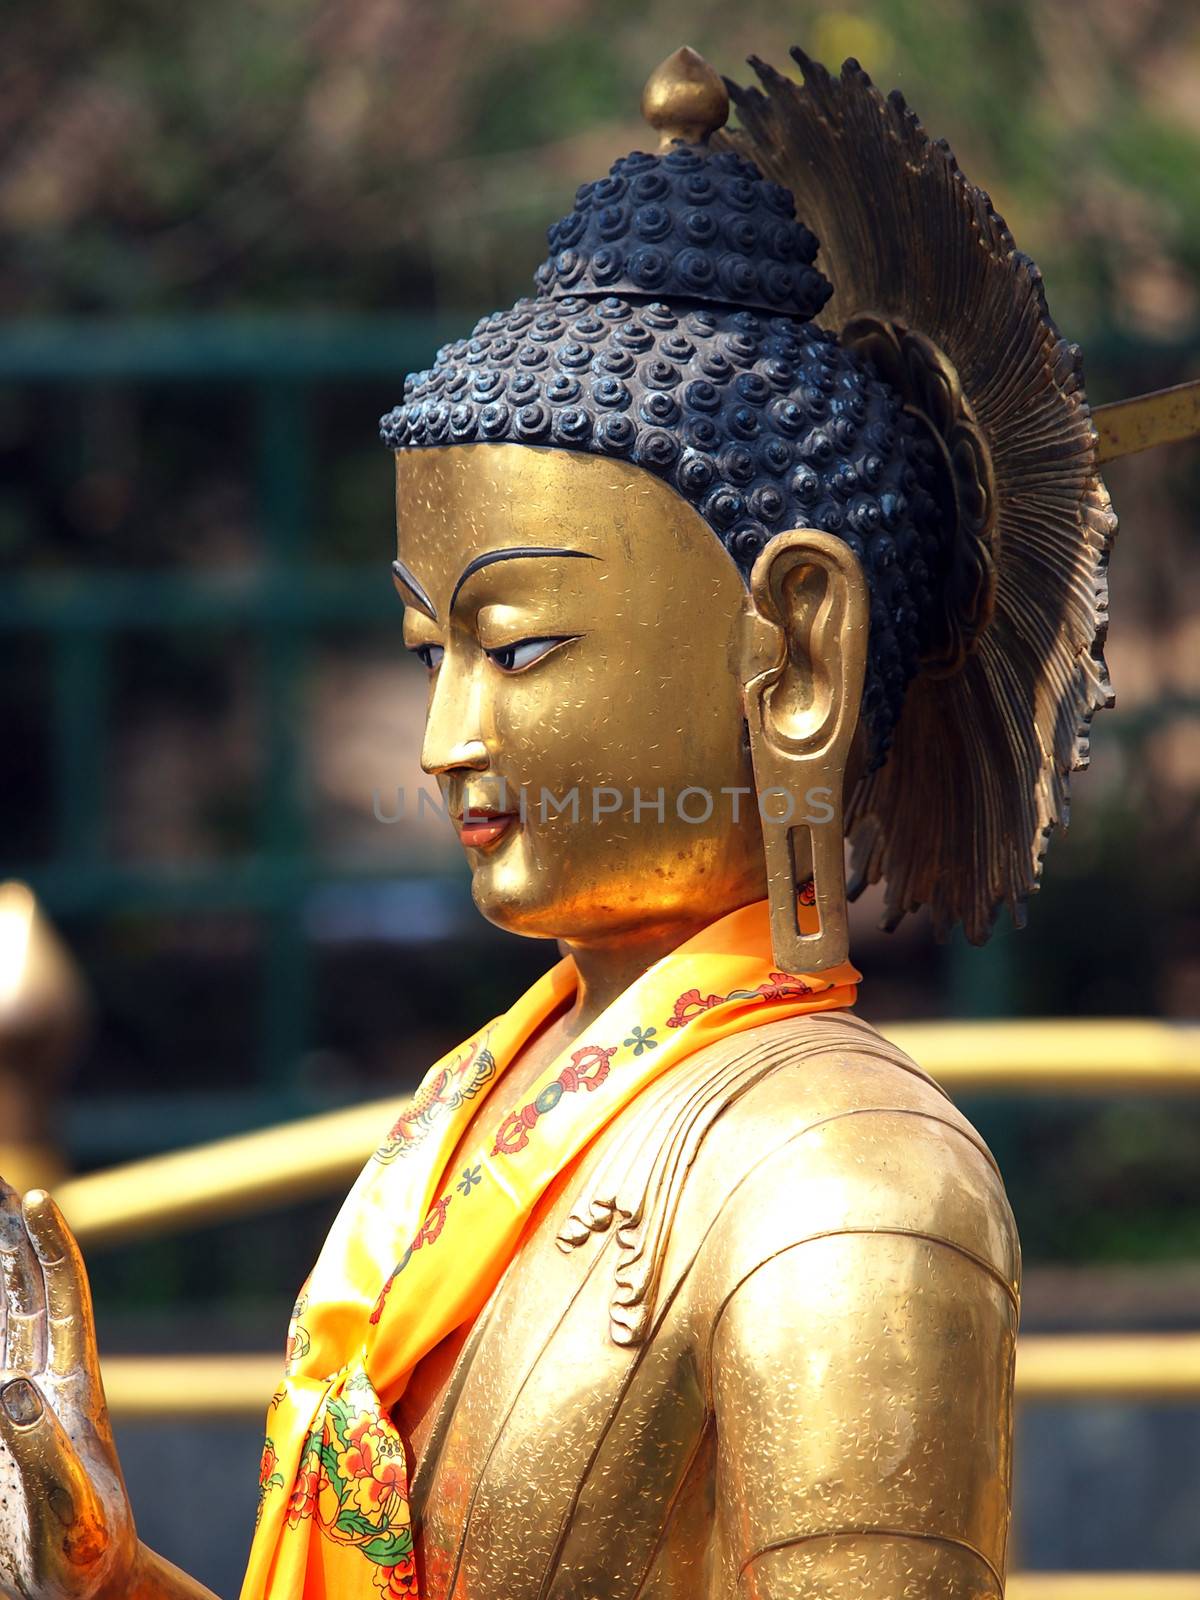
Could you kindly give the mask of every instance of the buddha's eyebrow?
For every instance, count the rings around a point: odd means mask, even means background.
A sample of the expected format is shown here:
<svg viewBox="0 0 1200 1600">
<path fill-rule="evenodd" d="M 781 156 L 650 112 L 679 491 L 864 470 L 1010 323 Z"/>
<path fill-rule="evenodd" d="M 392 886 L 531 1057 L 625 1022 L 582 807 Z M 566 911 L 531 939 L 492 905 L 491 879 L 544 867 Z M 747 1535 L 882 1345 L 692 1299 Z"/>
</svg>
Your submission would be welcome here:
<svg viewBox="0 0 1200 1600">
<path fill-rule="evenodd" d="M 455 585 L 450 604 L 451 611 L 461 589 L 469 577 L 482 568 L 501 561 L 523 558 L 546 557 L 558 557 L 588 559 L 601 559 L 593 554 L 563 547 L 526 547 L 520 546 L 490 551 L 474 558 L 464 569 Z"/>
<path fill-rule="evenodd" d="M 411 593 L 416 603 L 421 610 L 425 611 L 431 620 L 437 621 L 436 611 L 432 601 L 414 576 L 398 559 L 392 562 L 393 574 Z"/>
</svg>

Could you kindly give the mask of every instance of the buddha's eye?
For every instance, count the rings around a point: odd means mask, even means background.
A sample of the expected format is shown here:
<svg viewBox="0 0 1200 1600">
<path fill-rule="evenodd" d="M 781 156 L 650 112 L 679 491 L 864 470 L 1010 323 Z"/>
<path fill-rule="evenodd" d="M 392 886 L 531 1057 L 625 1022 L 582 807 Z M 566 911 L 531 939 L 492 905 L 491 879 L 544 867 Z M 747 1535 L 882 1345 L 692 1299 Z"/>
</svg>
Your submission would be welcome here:
<svg viewBox="0 0 1200 1600">
<path fill-rule="evenodd" d="M 487 655 L 503 672 L 518 672 L 540 660 L 558 646 L 569 642 L 578 636 L 543 637 L 531 638 L 486 651 Z"/>
<path fill-rule="evenodd" d="M 433 671 L 440 665 L 445 653 L 443 646 L 434 644 L 424 644 L 414 648 L 412 653 L 417 656 L 429 671 Z"/>
</svg>

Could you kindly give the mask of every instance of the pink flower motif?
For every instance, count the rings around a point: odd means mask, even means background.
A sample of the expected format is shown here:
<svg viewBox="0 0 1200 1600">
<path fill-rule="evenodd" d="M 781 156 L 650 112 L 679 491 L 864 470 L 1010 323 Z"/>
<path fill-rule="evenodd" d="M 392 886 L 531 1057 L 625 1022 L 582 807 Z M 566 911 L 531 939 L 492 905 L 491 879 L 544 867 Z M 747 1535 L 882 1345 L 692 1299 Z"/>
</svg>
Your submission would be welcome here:
<svg viewBox="0 0 1200 1600">
<path fill-rule="evenodd" d="M 418 1597 L 419 1591 L 415 1562 L 411 1556 L 394 1565 L 377 1568 L 372 1576 L 386 1600 L 405 1600 L 405 1597 Z"/>
<path fill-rule="evenodd" d="M 304 1468 L 298 1474 L 292 1491 L 290 1495 L 286 1514 L 288 1525 L 294 1529 L 304 1520 L 313 1515 L 320 1488 L 320 1479 L 316 1470 Z"/>
</svg>

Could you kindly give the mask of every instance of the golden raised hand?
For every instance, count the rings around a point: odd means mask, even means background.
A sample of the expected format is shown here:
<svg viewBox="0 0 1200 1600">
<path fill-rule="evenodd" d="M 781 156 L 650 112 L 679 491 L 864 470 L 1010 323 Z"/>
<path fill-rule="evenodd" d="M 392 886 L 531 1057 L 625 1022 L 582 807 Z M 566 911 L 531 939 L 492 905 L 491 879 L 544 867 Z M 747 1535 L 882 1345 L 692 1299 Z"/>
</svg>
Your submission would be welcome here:
<svg viewBox="0 0 1200 1600">
<path fill-rule="evenodd" d="M 116 1456 L 98 1364 L 90 1292 L 79 1249 L 54 1202 L 42 1191 L 32 1190 L 23 1201 L 0 1179 L 0 1593 L 8 1600 L 106 1600 L 135 1593 L 139 1551 L 131 1510 Z"/>
</svg>

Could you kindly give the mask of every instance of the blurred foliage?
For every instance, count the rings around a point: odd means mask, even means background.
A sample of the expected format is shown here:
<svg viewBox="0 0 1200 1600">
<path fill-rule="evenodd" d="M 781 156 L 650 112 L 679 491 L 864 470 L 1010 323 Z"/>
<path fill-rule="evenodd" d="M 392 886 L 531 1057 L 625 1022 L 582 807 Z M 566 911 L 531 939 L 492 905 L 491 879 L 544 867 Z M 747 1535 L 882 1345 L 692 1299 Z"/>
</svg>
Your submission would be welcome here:
<svg viewBox="0 0 1200 1600">
<path fill-rule="evenodd" d="M 1027 0 L 867 0 L 838 8 L 812 0 L 688 0 L 404 0 L 274 0 L 184 8 L 121 0 L 100 7 L 68 0 L 48 9 L 22 0 L 0 18 L 0 302 L 11 311 L 126 310 L 247 306 L 393 309 L 415 303 L 482 304 L 522 289 L 540 250 L 540 233 L 583 177 L 645 138 L 636 116 L 640 87 L 651 65 L 686 40 L 736 78 L 752 50 L 783 67 L 792 42 L 833 67 L 853 53 L 884 87 L 900 86 L 935 135 L 949 134 L 968 174 L 985 179 L 1023 246 L 1041 262 L 1070 323 L 1173 336 L 1196 326 L 1200 241 L 1200 13 L 1167 0 L 1089 0 L 1073 5 Z"/>
</svg>

